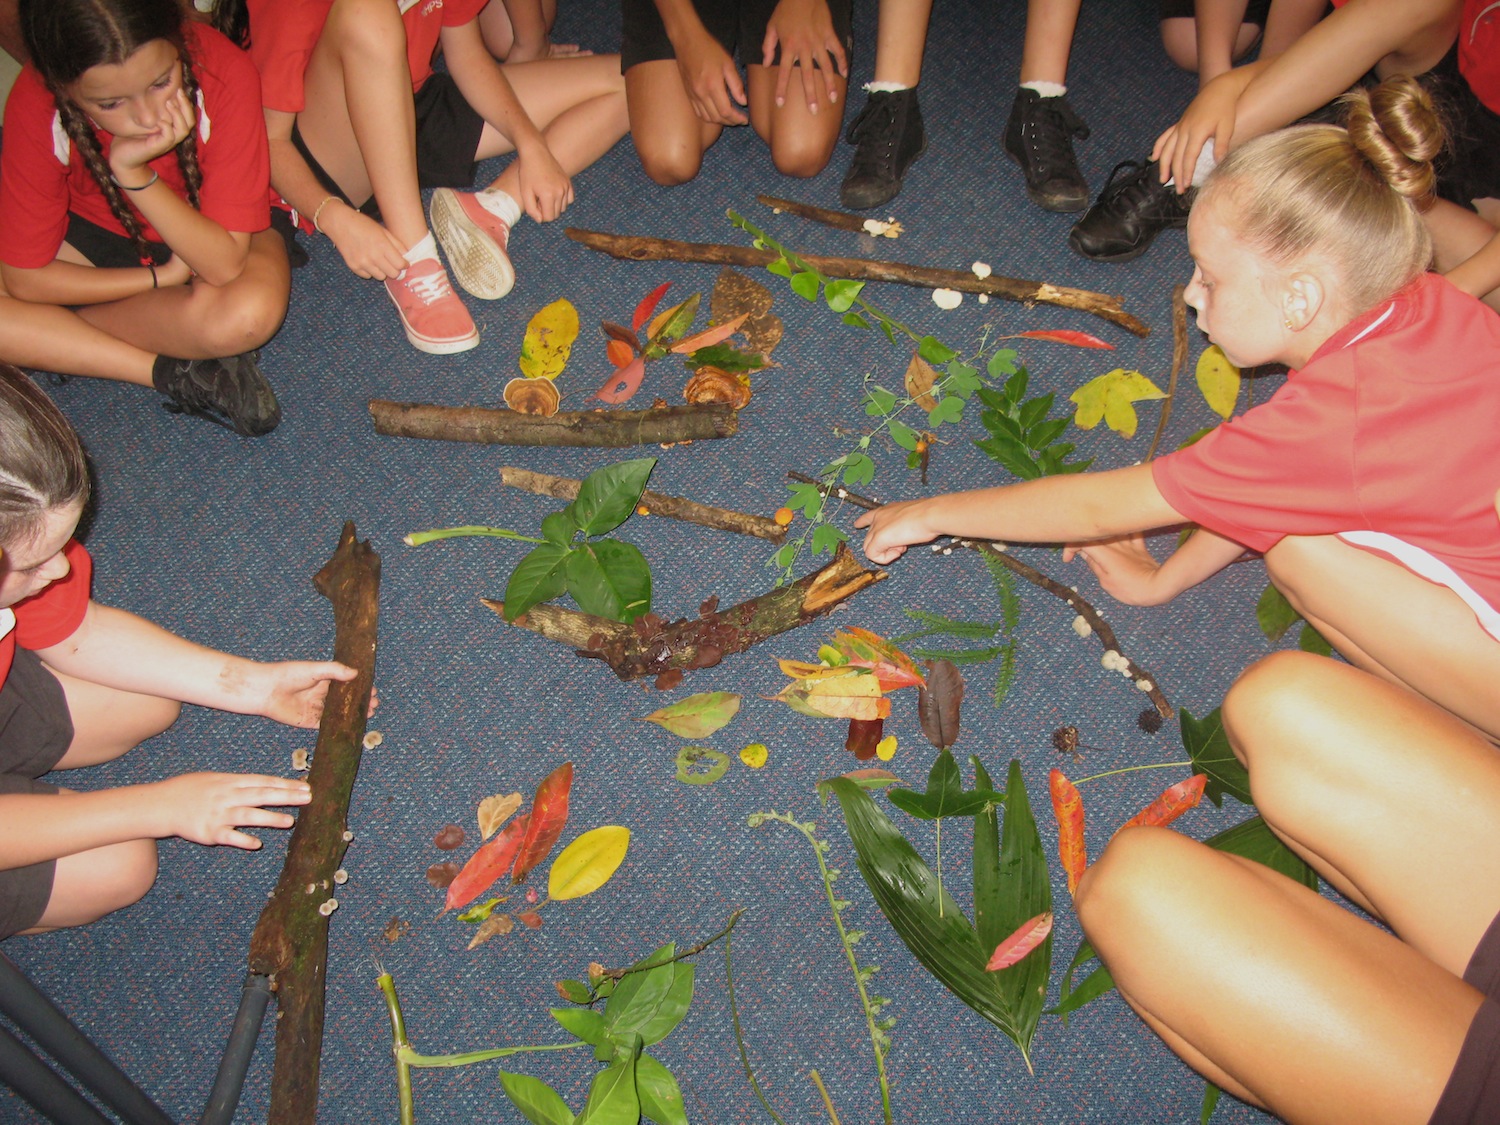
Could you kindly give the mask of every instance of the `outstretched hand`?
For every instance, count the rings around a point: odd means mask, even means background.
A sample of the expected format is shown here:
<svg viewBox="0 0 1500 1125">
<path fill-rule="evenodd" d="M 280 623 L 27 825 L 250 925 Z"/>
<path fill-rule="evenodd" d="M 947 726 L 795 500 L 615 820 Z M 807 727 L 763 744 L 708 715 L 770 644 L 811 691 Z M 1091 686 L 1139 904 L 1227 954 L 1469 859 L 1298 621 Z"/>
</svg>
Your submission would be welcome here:
<svg viewBox="0 0 1500 1125">
<path fill-rule="evenodd" d="M 1161 566 L 1146 546 L 1143 534 L 1133 534 L 1114 539 L 1065 546 L 1062 556 L 1064 563 L 1082 559 L 1098 579 L 1103 589 L 1120 602 L 1131 605 L 1158 605 L 1170 600 L 1173 592 L 1162 590 L 1155 581 Z"/>
<path fill-rule="evenodd" d="M 927 525 L 924 518 L 926 503 L 922 501 L 903 501 L 886 504 L 875 510 L 863 513 L 854 522 L 854 527 L 867 529 L 862 551 L 870 561 L 879 565 L 890 563 L 904 554 L 908 546 L 931 541 L 939 533 Z"/>
<path fill-rule="evenodd" d="M 290 726 L 311 729 L 319 726 L 330 681 L 349 682 L 359 675 L 355 669 L 334 661 L 288 661 L 258 666 L 265 681 L 261 702 L 252 712 L 278 721 Z M 370 706 L 371 711 L 378 705 L 378 698 L 372 690 Z"/>
<path fill-rule="evenodd" d="M 203 772 L 180 775 L 149 786 L 159 823 L 155 835 L 160 838 L 178 837 L 203 845 L 227 845 L 254 851 L 262 846 L 260 839 L 238 830 L 243 827 L 291 828 L 295 819 L 290 813 L 273 811 L 265 806 L 303 806 L 311 801 L 311 788 L 305 780 L 259 775 Z"/>
<path fill-rule="evenodd" d="M 800 67 L 803 89 L 809 112 L 817 114 L 826 94 L 826 104 L 831 106 L 838 101 L 839 87 L 836 76 L 847 79 L 848 69 L 845 50 L 836 33 L 826 0 L 780 0 L 769 19 L 763 43 L 763 67 L 772 67 L 779 45 L 781 56 L 774 99 L 778 106 L 784 105 L 793 70 Z"/>
</svg>

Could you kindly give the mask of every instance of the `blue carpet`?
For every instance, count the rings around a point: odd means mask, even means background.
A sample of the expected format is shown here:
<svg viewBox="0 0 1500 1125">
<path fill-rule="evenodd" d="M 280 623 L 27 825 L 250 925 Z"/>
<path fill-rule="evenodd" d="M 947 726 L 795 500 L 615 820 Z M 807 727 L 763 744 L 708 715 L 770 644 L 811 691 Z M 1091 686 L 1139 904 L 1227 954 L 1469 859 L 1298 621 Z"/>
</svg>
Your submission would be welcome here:
<svg viewBox="0 0 1500 1125">
<path fill-rule="evenodd" d="M 792 1124 L 825 1119 L 806 1071 L 820 1070 L 845 1123 L 878 1121 L 879 1102 L 864 1023 L 806 843 L 783 827 L 747 828 L 747 815 L 769 807 L 818 820 L 848 878 L 841 884 L 896 1023 L 890 1066 L 897 1120 L 922 1123 L 1196 1121 L 1203 1085 L 1111 994 L 1064 1024 L 1044 1018 L 1031 1077 L 1008 1040 L 937 986 L 903 948 L 856 877 L 840 816 L 816 804 L 814 782 L 850 767 L 839 723 L 807 720 L 764 698 L 783 684 L 773 658 L 812 655 L 822 632 L 813 627 L 694 675 L 670 697 L 618 682 L 601 666 L 499 621 L 477 598 L 500 595 L 522 545 L 473 539 L 407 549 L 400 538 L 414 529 L 475 522 L 532 531 L 552 502 L 501 488 L 497 469 L 508 463 L 576 477 L 622 454 L 437 444 L 376 437 L 364 407 L 369 398 L 496 404 L 532 313 L 560 296 L 576 304 L 585 328 L 561 387 L 577 406 L 606 372 L 598 320 L 625 321 L 639 297 L 663 280 L 680 296 L 712 287 L 714 266 L 621 264 L 583 250 L 553 227 L 522 223 L 512 241 L 521 281 L 506 301 L 470 304 L 484 337 L 480 349 L 452 358 L 423 357 L 405 344 L 381 287 L 353 279 L 324 240 L 296 278 L 288 324 L 263 355 L 286 409 L 280 430 L 253 442 L 165 414 L 136 389 L 78 379 L 54 391 L 98 463 L 97 596 L 199 641 L 261 659 L 329 653 L 332 615 L 310 584 L 348 518 L 384 557 L 376 727 L 385 743 L 366 754 L 353 798 L 349 873 L 332 926 L 320 1115 L 331 1124 L 395 1120 L 394 1070 L 373 959 L 394 973 L 417 1047 L 430 1052 L 555 1041 L 553 980 L 580 975 L 589 961 L 624 966 L 669 939 L 689 944 L 717 930 L 734 906 L 748 909 L 736 935 L 737 986 L 751 1054 L 770 1097 Z M 694 184 L 666 191 L 645 180 L 627 141 L 579 178 L 568 225 L 704 241 L 743 242 L 723 213 L 737 208 L 800 249 L 963 268 L 978 258 L 1005 274 L 1118 293 L 1154 330 L 1144 341 L 1081 314 L 995 302 L 941 312 L 921 290 L 871 285 L 869 296 L 898 319 L 968 348 L 984 331 L 1082 328 L 1118 345 L 1112 354 L 1021 342 L 1036 387 L 1066 395 L 1110 367 L 1139 368 L 1164 385 L 1171 359 L 1170 292 L 1191 270 L 1180 233 L 1127 267 L 1087 263 L 1065 249 L 1070 219 L 1030 207 L 1000 141 L 1019 65 L 1024 3 L 944 0 L 935 9 L 921 94 L 932 143 L 891 208 L 907 234 L 876 244 L 760 208 L 757 190 L 834 207 L 850 147 L 814 182 L 783 180 L 749 129 L 724 136 Z M 197 1118 L 237 1001 L 250 931 L 279 870 L 285 837 L 267 832 L 259 854 L 164 841 L 161 878 L 142 904 L 83 930 L 5 943 L 11 955 L 177 1119 Z M 655 488 L 762 513 L 782 504 L 787 469 L 813 470 L 849 447 L 865 372 L 897 386 L 908 357 L 765 276 L 788 331 L 733 439 L 660 451 Z M 1074 636 L 1070 613 L 1051 597 L 1024 587 L 1019 676 L 1001 709 L 987 701 L 994 666 L 972 673 L 959 754 L 978 753 L 997 776 L 1018 756 L 1051 854 L 1046 772 L 1057 763 L 1076 775 L 1182 758 L 1175 721 L 1153 736 L 1135 725 L 1146 698 L 1100 665 L 1098 643 Z M 565 758 L 577 766 L 570 830 L 625 824 L 635 833 L 625 866 L 599 894 L 548 910 L 546 924 L 466 952 L 467 927 L 435 918 L 440 898 L 423 879 L 443 823 L 470 824 L 479 798 L 533 785 Z M 1084 570 L 1040 549 L 1021 556 L 1090 595 L 1175 704 L 1199 715 L 1216 706 L 1237 673 L 1268 648 L 1253 619 L 1264 570 L 1240 565 L 1162 610 L 1112 605 Z M 1075 45 L 1071 100 L 1094 129 L 1079 156 L 1096 191 L 1117 159 L 1138 156 L 1194 86 L 1161 55 L 1152 4 L 1088 0 Z M 142 783 L 198 768 L 283 772 L 312 734 L 190 707 L 176 728 L 116 763 L 65 779 L 80 789 Z M 696 998 L 686 1022 L 655 1052 L 682 1079 L 692 1120 L 721 1125 L 763 1119 L 738 1064 L 718 950 L 699 959 Z M 688 615 L 713 592 L 731 604 L 769 584 L 761 543 L 666 521 L 634 521 L 624 530 L 651 558 L 661 612 Z M 906 607 L 993 621 L 998 606 L 978 557 L 917 552 L 830 622 L 900 633 Z M 717 786 L 687 787 L 673 779 L 677 739 L 635 718 L 689 691 L 742 692 L 742 714 L 708 744 L 731 753 L 755 740 L 772 748 L 768 769 L 733 768 Z M 420 1122 L 518 1121 L 486 1065 L 417 1076 Z M 1093 851 L 1175 771 L 1114 777 L 1087 788 Z M 982 432 L 972 418 L 934 455 L 930 492 L 1000 482 L 1005 475 L 968 443 Z M 618 13 L 604 0 L 564 0 L 558 37 L 606 50 L 618 41 Z M 932 760 L 909 693 L 896 697 L 897 772 L 919 783 Z M 1158 413 L 1148 404 L 1133 442 L 1099 430 L 1078 438 L 1102 468 L 1141 459 Z M 568 1053 L 515 1064 L 552 1082 L 578 1108 L 596 1064 Z M 272 1076 L 269 1027 L 250 1074 L 238 1121 L 264 1120 Z M 1167 449 L 1212 420 L 1188 371 L 1166 438 Z M 895 499 L 924 492 L 895 449 L 877 447 L 877 494 Z M 875 3 L 859 0 L 855 81 L 872 72 Z M 1070 722 L 1092 748 L 1078 767 L 1054 752 L 1050 733 Z M 1248 815 L 1204 806 L 1180 824 L 1204 837 Z M 650 368 L 642 398 L 679 396 L 678 374 L 666 362 Z M 1060 906 L 1055 957 L 1059 973 L 1080 937 L 1076 918 Z M 1225 1099 L 1216 1121 L 1262 1121 L 1263 1115 Z M 20 1101 L 0 1093 L 0 1120 L 34 1120 Z M 392 945 L 380 934 L 393 917 L 411 930 Z M 948 856 L 967 854 L 961 831 L 951 829 Z M 902 821 L 930 857 L 931 833 Z"/>
</svg>

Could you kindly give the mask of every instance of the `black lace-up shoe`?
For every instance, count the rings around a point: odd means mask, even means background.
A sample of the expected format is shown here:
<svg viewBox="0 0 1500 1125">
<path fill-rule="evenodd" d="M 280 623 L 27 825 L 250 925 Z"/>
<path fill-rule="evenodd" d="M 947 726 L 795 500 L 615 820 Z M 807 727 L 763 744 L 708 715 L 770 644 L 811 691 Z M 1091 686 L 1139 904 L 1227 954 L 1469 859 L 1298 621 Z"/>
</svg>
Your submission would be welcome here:
<svg viewBox="0 0 1500 1125">
<path fill-rule="evenodd" d="M 1034 90 L 1020 88 L 1017 92 L 1006 128 L 1004 150 L 1022 167 L 1028 196 L 1041 208 L 1055 212 L 1078 212 L 1088 206 L 1088 186 L 1078 166 L 1072 145 L 1074 139 L 1087 139 L 1090 131 L 1063 96 L 1043 98 Z"/>
<path fill-rule="evenodd" d="M 1186 228 L 1193 192 L 1180 196 L 1174 187 L 1159 183 L 1158 162 L 1125 161 L 1117 165 L 1095 203 L 1070 231 L 1069 244 L 1080 255 L 1098 261 L 1125 262 L 1141 256 L 1161 230 Z"/>
<path fill-rule="evenodd" d="M 163 404 L 169 411 L 201 417 L 245 436 L 261 436 L 273 430 L 281 419 L 281 411 L 272 388 L 258 367 L 258 353 L 253 351 L 226 358 L 185 360 L 159 355 L 153 369 L 153 386 L 171 401 Z"/>
<path fill-rule="evenodd" d="M 927 139 L 915 89 L 871 92 L 864 107 L 848 128 L 845 140 L 856 145 L 856 151 L 840 188 L 840 199 L 845 206 L 854 209 L 869 209 L 883 205 L 900 192 L 904 176 L 912 163 L 927 149 Z"/>
</svg>

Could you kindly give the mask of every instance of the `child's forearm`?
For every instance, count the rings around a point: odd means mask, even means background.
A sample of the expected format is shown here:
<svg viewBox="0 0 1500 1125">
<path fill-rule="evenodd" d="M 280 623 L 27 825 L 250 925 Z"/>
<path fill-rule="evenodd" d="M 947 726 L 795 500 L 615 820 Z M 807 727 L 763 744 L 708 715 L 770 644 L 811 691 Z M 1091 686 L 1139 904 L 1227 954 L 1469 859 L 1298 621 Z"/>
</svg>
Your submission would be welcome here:
<svg viewBox="0 0 1500 1125">
<path fill-rule="evenodd" d="M 464 25 L 446 28 L 442 32 L 443 52 L 449 71 L 466 101 L 487 123 L 509 140 L 523 158 L 526 151 L 536 145 L 545 146 L 545 140 L 524 109 L 504 73 L 485 47 L 477 20 Z"/>
<path fill-rule="evenodd" d="M 166 834 L 158 816 L 159 805 L 149 784 L 85 792 L 60 792 L 56 794 L 0 794 L 0 869 L 11 869 L 58 858 L 130 840 L 160 838 Z"/>
<path fill-rule="evenodd" d="M 132 193 L 131 201 L 156 230 L 161 240 L 207 284 L 221 286 L 236 280 L 243 271 L 249 256 L 249 233 L 228 231 L 214 220 L 199 212 L 159 180 L 144 190 Z"/>
<path fill-rule="evenodd" d="M 935 497 L 924 504 L 933 534 L 1023 542 L 1061 542 L 1105 538 L 1181 522 L 1182 517 L 1161 498 L 1147 465 L 1098 473 L 1061 475 L 1021 483 Z"/>
<path fill-rule="evenodd" d="M 1446 278 L 1459 288 L 1481 300 L 1500 289 L 1500 232 L 1499 231 L 1474 254 L 1445 273 Z"/>
<path fill-rule="evenodd" d="M 1161 596 L 1158 603 L 1167 601 L 1224 569 L 1246 553 L 1243 545 L 1204 528 L 1199 528 L 1175 551 L 1162 563 L 1153 581 L 1153 585 Z"/>
<path fill-rule="evenodd" d="M 98 268 L 57 260 L 39 268 L 29 270 L 0 264 L 0 275 L 7 293 L 19 300 L 37 304 L 60 305 L 92 305 L 123 299 L 154 289 L 151 271 L 145 267 L 127 268 Z"/>
</svg>

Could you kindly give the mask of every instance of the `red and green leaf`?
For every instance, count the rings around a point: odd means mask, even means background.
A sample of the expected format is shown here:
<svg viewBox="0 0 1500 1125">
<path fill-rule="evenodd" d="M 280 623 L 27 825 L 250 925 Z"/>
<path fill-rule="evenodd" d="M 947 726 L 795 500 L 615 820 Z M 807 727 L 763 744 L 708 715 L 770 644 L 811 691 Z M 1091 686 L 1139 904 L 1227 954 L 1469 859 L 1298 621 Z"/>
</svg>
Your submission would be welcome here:
<svg viewBox="0 0 1500 1125">
<path fill-rule="evenodd" d="M 988 971 L 1003 970 L 1016 964 L 1041 944 L 1051 932 L 1053 927 L 1053 915 L 1049 910 L 1026 921 L 1014 932 L 997 945 L 986 965 Z"/>
<path fill-rule="evenodd" d="M 572 762 L 565 762 L 545 778 L 539 786 L 533 804 L 526 833 L 516 856 L 511 876 L 513 884 L 523 881 L 529 872 L 549 854 L 562 833 L 567 822 L 570 791 L 573 777 Z"/>
<path fill-rule="evenodd" d="M 467 905 L 487 890 L 499 879 L 511 870 L 527 830 L 530 815 L 523 813 L 507 823 L 499 833 L 479 848 L 449 884 L 444 913 Z"/>
<path fill-rule="evenodd" d="M 662 298 L 670 287 L 671 283 L 667 282 L 660 285 L 643 298 L 636 308 L 632 318 L 632 328 L 637 334 L 648 321 Z"/>
</svg>

